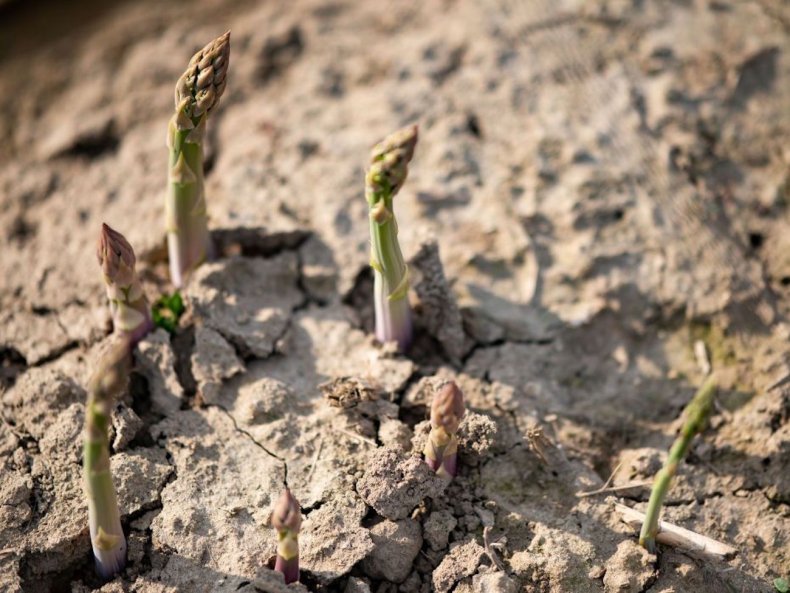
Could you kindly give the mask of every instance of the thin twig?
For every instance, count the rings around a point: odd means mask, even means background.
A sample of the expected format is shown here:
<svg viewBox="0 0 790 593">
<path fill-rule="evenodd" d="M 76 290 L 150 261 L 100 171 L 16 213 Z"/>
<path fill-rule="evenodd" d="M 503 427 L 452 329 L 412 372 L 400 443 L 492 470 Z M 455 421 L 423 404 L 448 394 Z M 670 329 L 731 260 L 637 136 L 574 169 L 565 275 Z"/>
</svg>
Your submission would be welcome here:
<svg viewBox="0 0 790 593">
<path fill-rule="evenodd" d="M 496 543 L 500 540 L 492 541 L 491 536 L 493 529 L 493 527 L 489 525 L 484 527 L 483 533 L 484 549 L 486 554 L 499 571 L 504 571 L 505 567 L 498 555 L 495 548 L 500 547 L 503 545 Z"/>
<path fill-rule="evenodd" d="M 712 368 L 710 359 L 706 345 L 701 339 L 694 342 L 694 352 L 697 363 L 704 376 L 708 376 L 711 372 Z"/>
<path fill-rule="evenodd" d="M 651 480 L 644 480 L 642 481 L 636 481 L 621 485 L 615 486 L 605 486 L 592 491 L 582 492 L 575 494 L 579 499 L 604 493 L 617 492 L 634 488 L 651 486 L 652 482 Z"/>
<path fill-rule="evenodd" d="M 377 446 L 376 442 L 371 439 L 344 429 L 335 429 L 339 432 L 345 435 L 358 440 L 366 443 L 372 446 Z"/>
<path fill-rule="evenodd" d="M 683 528 L 663 521 L 659 521 L 657 534 L 655 538 L 658 542 L 701 557 L 717 559 L 729 559 L 738 553 L 737 549 L 729 545 Z M 618 503 L 614 506 L 621 515 L 623 522 L 635 529 L 640 529 L 647 515 L 637 510 Z"/>
</svg>

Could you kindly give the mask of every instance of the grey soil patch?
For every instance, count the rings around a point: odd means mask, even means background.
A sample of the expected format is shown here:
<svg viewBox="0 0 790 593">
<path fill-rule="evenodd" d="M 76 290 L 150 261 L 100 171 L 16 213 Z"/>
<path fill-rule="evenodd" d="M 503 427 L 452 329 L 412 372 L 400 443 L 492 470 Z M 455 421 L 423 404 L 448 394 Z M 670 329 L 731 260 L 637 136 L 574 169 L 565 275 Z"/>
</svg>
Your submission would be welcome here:
<svg viewBox="0 0 790 593">
<path fill-rule="evenodd" d="M 88 1 L 65 12 L 50 2 L 0 2 L 0 269 L 0 590 L 12 593 L 204 593 L 312 591 L 324 593 L 430 593 L 771 592 L 773 577 L 790 575 L 790 359 L 790 164 L 785 144 L 790 130 L 790 47 L 781 2 L 617 3 L 600 0 L 562 9 L 549 2 L 474 1 L 373 3 L 362 2 L 220 3 L 210 0 L 182 3 Z M 127 569 L 111 583 L 98 583 L 91 564 L 80 454 L 86 383 L 111 329 L 93 244 L 102 221 L 122 231 L 135 248 L 146 292 L 151 300 L 169 288 L 164 258 L 165 129 L 172 110 L 172 85 L 192 52 L 227 28 L 233 31 L 228 89 L 207 133 L 206 196 L 218 259 L 201 267 L 185 291 L 189 311 L 175 337 L 159 329 L 138 345 L 130 386 L 113 412 L 112 462 L 130 548 Z M 373 340 L 367 209 L 363 196 L 363 167 L 372 143 L 412 121 L 420 124 L 420 139 L 407 182 L 395 203 L 404 255 L 411 264 L 417 340 L 404 356 Z M 676 417 L 703 378 L 695 343 L 701 340 L 722 385 L 711 425 L 695 443 L 668 496 L 663 518 L 739 548 L 734 560 L 713 562 L 662 547 L 654 561 L 614 513 L 615 500 L 644 510 L 650 480 L 679 429 Z M 461 429 L 460 473 L 449 485 L 431 474 L 419 455 L 428 432 L 427 413 L 436 386 L 452 378 L 464 391 L 468 412 Z M 286 587 L 268 567 L 276 546 L 268 515 L 286 481 L 303 507 L 302 585 Z M 578 497 L 601 487 L 611 474 L 610 492 Z"/>
</svg>

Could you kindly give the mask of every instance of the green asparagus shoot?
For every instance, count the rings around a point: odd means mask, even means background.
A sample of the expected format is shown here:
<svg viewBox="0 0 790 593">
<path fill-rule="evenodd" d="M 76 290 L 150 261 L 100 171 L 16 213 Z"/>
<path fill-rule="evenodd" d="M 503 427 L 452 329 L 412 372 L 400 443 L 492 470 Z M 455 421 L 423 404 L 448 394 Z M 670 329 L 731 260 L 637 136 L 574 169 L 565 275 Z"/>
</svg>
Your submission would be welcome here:
<svg viewBox="0 0 790 593">
<path fill-rule="evenodd" d="M 98 367 L 89 384 L 86 412 L 83 463 L 85 489 L 88 501 L 90 537 L 97 571 L 102 578 L 109 579 L 124 569 L 126 558 L 126 540 L 121 526 L 119 509 L 110 471 L 109 442 L 108 433 L 111 411 L 116 397 L 125 387 L 128 377 L 130 361 L 130 341 L 121 337 L 100 361 Z"/>
<path fill-rule="evenodd" d="M 658 533 L 659 519 L 662 506 L 672 480 L 676 473 L 679 465 L 685 457 L 692 441 L 696 434 L 702 431 L 713 406 L 713 401 L 716 391 L 716 381 L 711 376 L 697 392 L 684 410 L 685 421 L 680 434 L 672 445 L 665 465 L 658 473 L 655 478 L 648 505 L 644 522 L 640 534 L 639 543 L 651 553 L 655 552 L 655 538 Z"/>
<path fill-rule="evenodd" d="M 458 442 L 457 433 L 465 411 L 463 394 L 456 384 L 452 381 L 443 385 L 433 399 L 431 406 L 430 416 L 431 430 L 424 451 L 425 460 L 436 473 L 449 481 L 457 474 L 457 456 Z"/>
<path fill-rule="evenodd" d="M 276 505 L 270 521 L 277 532 L 278 539 L 277 554 L 275 564 L 275 570 L 282 572 L 286 584 L 299 581 L 299 556 L 298 535 L 301 525 L 301 510 L 298 502 L 287 487 L 286 487 Z"/>
<path fill-rule="evenodd" d="M 136 259 L 133 249 L 124 236 L 103 223 L 97 247 L 97 258 L 102 270 L 115 330 L 128 340 L 132 346 L 153 328 L 148 303 L 135 270 Z"/>
<path fill-rule="evenodd" d="M 773 582 L 774 587 L 778 593 L 790 593 L 790 583 L 787 579 L 783 578 L 776 578 Z"/>
<path fill-rule="evenodd" d="M 172 295 L 166 294 L 162 295 L 154 304 L 152 308 L 152 312 L 153 322 L 155 326 L 160 327 L 173 334 L 178 326 L 179 320 L 185 310 L 185 306 L 181 294 L 176 290 Z"/>
<path fill-rule="evenodd" d="M 208 229 L 208 218 L 204 193 L 203 146 L 207 118 L 218 102 L 225 89 L 230 49 L 230 31 L 209 43 L 192 57 L 186 70 L 177 82 L 175 90 L 175 112 L 168 125 L 167 144 L 170 151 L 168 191 L 166 206 L 167 232 L 170 269 L 172 283 L 178 288 L 183 286 L 191 272 L 205 260 L 213 257 L 213 247 Z"/>
<path fill-rule="evenodd" d="M 418 137 L 417 125 L 398 130 L 375 146 L 372 151 L 370 167 L 367 173 L 365 193 L 369 208 L 369 218 L 371 241 L 371 259 L 370 264 L 374 271 L 374 300 L 376 337 L 382 342 L 395 341 L 401 351 L 405 351 L 412 341 L 412 324 L 408 298 L 409 281 L 408 270 L 397 239 L 398 227 L 393 208 L 393 199 L 405 182 L 408 172 L 407 166 L 413 155 Z"/>
</svg>

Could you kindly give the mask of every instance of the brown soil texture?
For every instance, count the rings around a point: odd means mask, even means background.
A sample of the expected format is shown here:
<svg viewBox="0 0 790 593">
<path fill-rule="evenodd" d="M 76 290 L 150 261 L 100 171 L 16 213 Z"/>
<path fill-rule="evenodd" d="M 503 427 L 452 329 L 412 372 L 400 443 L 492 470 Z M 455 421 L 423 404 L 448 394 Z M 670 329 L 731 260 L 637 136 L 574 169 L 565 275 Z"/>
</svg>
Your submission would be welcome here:
<svg viewBox="0 0 790 593">
<path fill-rule="evenodd" d="M 351 593 L 619 592 L 672 593 L 771 592 L 773 578 L 790 575 L 790 380 L 790 151 L 790 12 L 782 0 L 528 2 L 521 0 L 143 2 L 4 2 L 0 8 L 0 371 L 0 590 L 10 593 L 132 593 L 296 591 Z M 228 88 L 207 129 L 206 177 L 210 224 L 222 256 L 200 268 L 185 291 L 190 308 L 175 336 L 156 330 L 135 349 L 136 369 L 113 418 L 112 463 L 129 544 L 127 568 L 112 583 L 94 577 L 81 479 L 81 441 L 86 381 L 112 328 L 93 246 L 104 221 L 131 241 L 149 298 L 170 290 L 164 252 L 165 136 L 176 80 L 194 51 L 229 28 L 233 32 Z M 405 356 L 373 340 L 364 171 L 370 147 L 389 132 L 415 122 L 421 136 L 405 187 L 396 200 L 401 244 L 411 264 L 418 337 Z M 615 487 L 652 478 L 679 428 L 678 415 L 705 375 L 701 343 L 721 383 L 716 413 L 682 465 L 666 502 L 663 518 L 738 548 L 732 560 L 712 560 L 664 547 L 649 556 L 613 510 L 616 500 L 643 510 L 650 490 L 642 485 L 586 497 L 612 474 Z M 461 430 L 460 475 L 448 486 L 434 478 L 418 456 L 427 431 L 427 406 L 436 386 L 452 377 L 465 392 L 469 411 Z M 285 480 L 303 505 L 302 585 L 286 588 L 268 569 L 276 544 L 267 520 Z"/>
</svg>

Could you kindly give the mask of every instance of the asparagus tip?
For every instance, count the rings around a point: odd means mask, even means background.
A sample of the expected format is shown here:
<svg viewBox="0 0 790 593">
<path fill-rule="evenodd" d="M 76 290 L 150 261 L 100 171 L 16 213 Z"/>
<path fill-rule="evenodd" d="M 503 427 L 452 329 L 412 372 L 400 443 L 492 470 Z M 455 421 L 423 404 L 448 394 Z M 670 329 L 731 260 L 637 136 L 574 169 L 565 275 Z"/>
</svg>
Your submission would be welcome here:
<svg viewBox="0 0 790 593">
<path fill-rule="evenodd" d="M 133 270 L 136 262 L 136 258 L 132 247 L 123 235 L 109 226 L 108 224 L 103 222 L 97 245 L 97 259 L 106 277 L 114 282 L 120 273 L 128 273 Z"/>
<path fill-rule="evenodd" d="M 463 393 L 454 382 L 450 381 L 442 386 L 433 399 L 430 416 L 431 430 L 424 451 L 425 459 L 430 468 L 443 477 L 450 480 L 457 474 L 457 452 L 458 440 L 456 435 L 465 412 Z"/>
<path fill-rule="evenodd" d="M 298 532 L 301 525 L 301 509 L 299 503 L 287 487 L 283 491 L 274 509 L 271 520 L 273 526 L 278 530 L 289 530 Z"/>
<path fill-rule="evenodd" d="M 298 535 L 301 524 L 301 509 L 299 503 L 286 486 L 275 507 L 270 521 L 277 531 L 278 535 L 277 557 L 275 563 L 275 569 L 283 573 L 285 583 L 290 584 L 299 580 L 299 558 Z"/>
<path fill-rule="evenodd" d="M 196 120 L 202 115 L 211 111 L 217 104 L 225 89 L 230 53 L 230 30 L 211 41 L 193 55 L 186 70 L 178 80 L 175 91 L 175 104 L 177 108 L 183 100 L 187 99 L 191 117 Z"/>
<path fill-rule="evenodd" d="M 454 381 L 449 381 L 442 386 L 432 401 L 431 410 L 431 425 L 437 427 L 442 427 L 449 434 L 455 434 L 465 413 L 465 409 L 463 393 Z"/>
<path fill-rule="evenodd" d="M 374 146 L 371 152 L 371 165 L 366 178 L 366 192 L 368 200 L 371 205 L 378 203 L 383 195 L 387 194 L 392 198 L 400 189 L 408 176 L 408 164 L 412 159 L 418 139 L 418 127 L 415 123 L 391 134 Z"/>
</svg>

